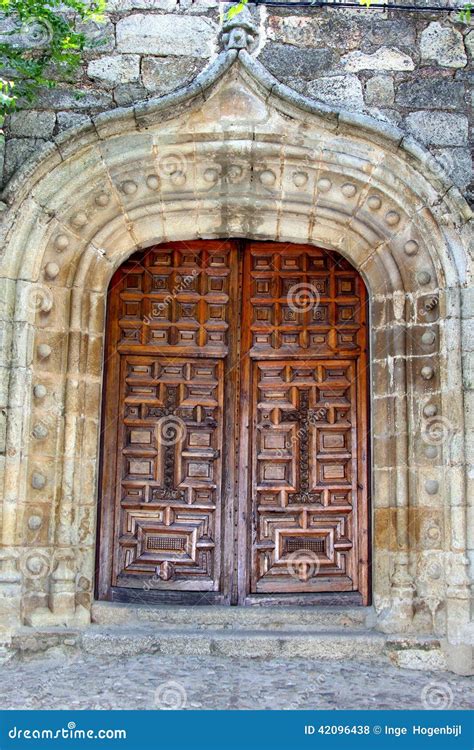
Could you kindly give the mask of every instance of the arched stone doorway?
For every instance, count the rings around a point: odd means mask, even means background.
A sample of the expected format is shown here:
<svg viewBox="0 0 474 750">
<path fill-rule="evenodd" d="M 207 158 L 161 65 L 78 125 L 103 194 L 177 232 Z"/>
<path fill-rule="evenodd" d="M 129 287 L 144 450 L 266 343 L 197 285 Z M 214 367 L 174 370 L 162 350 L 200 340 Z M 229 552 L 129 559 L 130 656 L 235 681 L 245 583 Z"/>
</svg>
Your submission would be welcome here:
<svg viewBox="0 0 474 750">
<path fill-rule="evenodd" d="M 465 405 L 461 389 L 465 350 L 461 333 L 469 315 L 460 303 L 469 281 L 468 247 L 472 237 L 470 209 L 425 151 L 396 128 L 358 115 L 334 111 L 298 95 L 272 79 L 245 50 L 226 51 L 190 87 L 157 100 L 96 117 L 93 126 L 67 133 L 18 175 L 5 193 L 4 250 L 0 271 L 3 288 L 2 404 L 7 423 L 3 448 L 2 565 L 0 573 L 2 621 L 10 630 L 21 624 L 70 624 L 90 621 L 95 561 L 99 434 L 106 290 L 113 273 L 133 251 L 166 241 L 235 237 L 308 244 L 337 251 L 363 276 L 369 293 L 372 335 L 373 497 L 374 522 L 373 597 L 377 626 L 388 632 L 433 633 L 447 640 L 453 658 L 465 661 L 472 626 L 468 551 L 472 548 L 468 522 Z M 432 440 L 432 426 L 447 426 L 448 440 Z"/>
<path fill-rule="evenodd" d="M 330 251 L 297 244 L 223 240 L 164 243 L 133 255 L 114 275 L 109 288 L 103 426 L 100 552 L 98 586 L 100 598 L 137 602 L 248 603 L 369 603 L 369 584 L 367 299 L 364 281 L 343 257 Z"/>
</svg>

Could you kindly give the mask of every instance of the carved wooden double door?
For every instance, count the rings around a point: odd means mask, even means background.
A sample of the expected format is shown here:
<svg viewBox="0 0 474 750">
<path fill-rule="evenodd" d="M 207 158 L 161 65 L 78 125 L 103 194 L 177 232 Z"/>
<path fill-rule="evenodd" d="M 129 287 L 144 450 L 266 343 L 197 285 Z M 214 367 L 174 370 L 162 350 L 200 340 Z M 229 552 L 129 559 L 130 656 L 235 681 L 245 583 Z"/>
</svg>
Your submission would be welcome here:
<svg viewBox="0 0 474 750">
<path fill-rule="evenodd" d="M 211 603 L 369 602 L 368 552 L 369 540 L 367 454 L 366 291 L 360 275 L 338 254 L 310 246 L 238 241 L 195 241 L 158 245 L 131 257 L 114 276 L 109 289 L 104 398 L 98 570 L 98 596 L 116 600 Z"/>
</svg>

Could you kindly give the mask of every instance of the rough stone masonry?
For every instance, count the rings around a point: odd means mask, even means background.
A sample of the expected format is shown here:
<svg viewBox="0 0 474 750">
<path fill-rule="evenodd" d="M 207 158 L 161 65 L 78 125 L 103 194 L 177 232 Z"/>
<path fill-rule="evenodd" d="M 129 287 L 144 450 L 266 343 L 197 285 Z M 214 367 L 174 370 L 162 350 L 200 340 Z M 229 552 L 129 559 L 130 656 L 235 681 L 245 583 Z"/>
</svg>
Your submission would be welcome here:
<svg viewBox="0 0 474 750">
<path fill-rule="evenodd" d="M 449 173 L 462 192 L 472 198 L 472 164 L 468 142 L 468 136 L 472 107 L 469 66 L 474 52 L 474 31 L 471 26 L 457 22 L 457 13 L 446 13 L 440 1 L 440 12 L 426 13 L 357 9 L 259 8 L 256 14 L 259 24 L 258 58 L 280 81 L 315 99 L 337 107 L 367 113 L 383 121 L 395 123 L 426 145 Z M 14 114 L 7 123 L 5 152 L 2 156 L 4 185 L 20 165 L 59 132 L 88 120 L 91 114 L 127 105 L 169 92 L 193 79 L 217 54 L 220 4 L 215 0 L 108 0 L 106 24 L 86 26 L 90 46 L 74 87 L 61 84 L 55 89 L 47 91 L 24 112 Z"/>
</svg>

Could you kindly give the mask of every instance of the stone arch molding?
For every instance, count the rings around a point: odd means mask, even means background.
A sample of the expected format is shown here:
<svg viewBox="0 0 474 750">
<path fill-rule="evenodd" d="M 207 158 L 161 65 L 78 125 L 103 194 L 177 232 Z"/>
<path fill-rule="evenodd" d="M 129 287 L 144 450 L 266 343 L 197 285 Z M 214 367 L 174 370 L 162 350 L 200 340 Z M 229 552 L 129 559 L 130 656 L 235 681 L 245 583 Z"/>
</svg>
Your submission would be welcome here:
<svg viewBox="0 0 474 750">
<path fill-rule="evenodd" d="M 134 251 L 165 240 L 234 237 L 310 243 L 338 250 L 363 274 L 371 296 L 374 549 L 373 590 L 378 627 L 389 632 L 439 633 L 455 644 L 464 643 L 469 621 L 463 403 L 461 393 L 461 289 L 467 282 L 467 250 L 471 212 L 429 154 L 394 126 L 316 104 L 277 82 L 245 49 L 227 49 L 188 87 L 158 99 L 94 117 L 92 124 L 63 134 L 17 175 L 5 192 L 4 248 L 0 273 L 3 289 L 2 400 L 7 422 L 4 447 L 3 532 L 0 577 L 2 621 L 5 626 L 88 623 L 93 589 L 101 378 L 106 290 L 114 270 Z"/>
</svg>

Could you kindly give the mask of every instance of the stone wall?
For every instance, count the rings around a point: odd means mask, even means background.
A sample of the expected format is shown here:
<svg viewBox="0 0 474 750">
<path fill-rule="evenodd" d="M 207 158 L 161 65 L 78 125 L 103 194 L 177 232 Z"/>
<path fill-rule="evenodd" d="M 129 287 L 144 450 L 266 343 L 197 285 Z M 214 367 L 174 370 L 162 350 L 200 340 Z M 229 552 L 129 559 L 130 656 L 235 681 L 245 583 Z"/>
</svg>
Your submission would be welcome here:
<svg viewBox="0 0 474 750">
<path fill-rule="evenodd" d="M 438 13 L 409 13 L 396 11 L 290 8 L 262 8 L 253 11 L 259 26 L 258 47 L 253 52 L 277 78 L 298 91 L 335 107 L 368 113 L 381 120 L 392 122 L 412 134 L 438 158 L 466 197 L 472 196 L 472 166 L 468 146 L 468 130 L 472 107 L 469 91 L 469 66 L 474 50 L 474 30 L 442 10 Z M 86 121 L 96 113 L 123 106 L 168 92 L 189 81 L 215 57 L 218 51 L 219 3 L 214 0 L 109 0 L 106 24 L 86 28 L 91 43 L 74 85 L 62 84 L 47 92 L 24 112 L 13 115 L 7 125 L 3 172 L 3 185 L 12 177 L 20 164 L 61 131 Z M 102 39 L 100 46 L 93 45 L 97 37 Z"/>
</svg>

